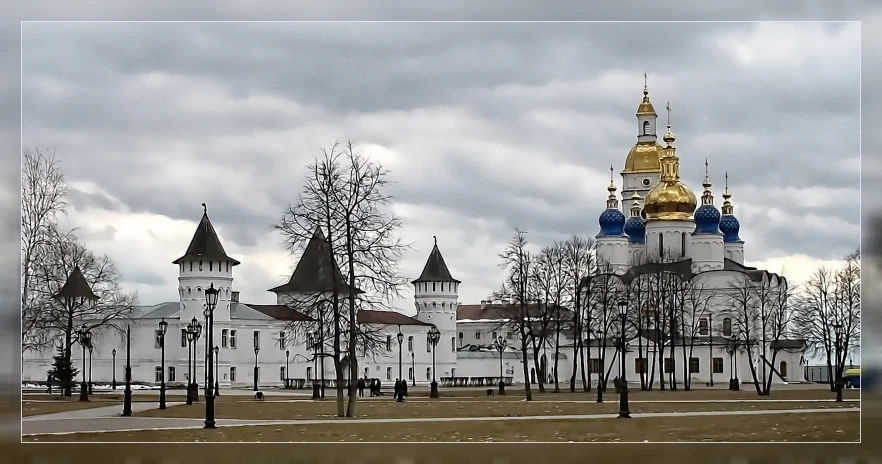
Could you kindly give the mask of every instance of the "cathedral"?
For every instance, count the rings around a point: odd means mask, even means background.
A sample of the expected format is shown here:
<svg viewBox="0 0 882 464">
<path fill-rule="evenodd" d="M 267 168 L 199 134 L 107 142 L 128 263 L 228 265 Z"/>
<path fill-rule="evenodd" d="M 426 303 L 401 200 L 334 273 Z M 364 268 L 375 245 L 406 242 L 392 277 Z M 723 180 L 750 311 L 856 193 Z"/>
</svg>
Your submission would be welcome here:
<svg viewBox="0 0 882 464">
<path fill-rule="evenodd" d="M 677 378 L 704 384 L 752 381 L 751 370 L 775 383 L 802 382 L 805 345 L 803 340 L 779 339 L 774 343 L 730 345 L 738 323 L 727 316 L 732 290 L 746 282 L 779 291 L 788 284 L 783 277 L 744 265 L 744 246 L 727 185 L 721 210 L 715 206 L 709 178 L 706 173 L 699 205 L 695 195 L 681 180 L 668 107 L 668 126 L 660 145 L 656 137 L 657 116 L 645 86 L 637 112 L 637 141 L 628 154 L 622 172 L 621 206 L 612 178 L 606 207 L 600 215 L 596 246 L 596 261 L 627 284 L 648 263 L 667 263 L 701 286 L 719 291 L 697 325 L 687 360 L 664 366 L 665 375 L 675 369 Z M 279 387 L 306 388 L 316 380 L 332 386 L 336 377 L 333 362 L 320 362 L 316 352 L 332 352 L 329 340 L 313 344 L 298 327 L 313 327 L 316 321 L 289 304 L 300 296 L 330 290 L 321 270 L 338 265 L 327 262 L 326 241 L 319 231 L 312 237 L 289 281 L 268 290 L 276 295 L 276 304 L 245 304 L 234 289 L 233 269 L 241 262 L 228 255 L 205 210 L 186 252 L 173 261 L 178 273 L 177 301 L 137 307 L 122 325 L 131 327 L 131 356 L 133 382 L 149 386 L 164 380 L 172 388 L 185 385 L 190 378 L 203 386 L 207 368 L 215 370 L 220 390 L 235 387 Z M 419 277 L 412 281 L 416 314 L 412 317 L 396 311 L 361 310 L 357 322 L 368 326 L 386 342 L 358 361 L 359 377 L 377 378 L 388 385 L 400 377 L 414 385 L 426 385 L 436 379 L 441 387 L 495 385 L 501 376 L 509 385 L 526 383 L 517 331 L 507 322 L 515 301 L 483 301 L 478 304 L 460 304 L 458 297 L 461 282 L 451 275 L 436 240 Z M 556 367 L 561 384 L 569 381 L 576 355 L 588 360 L 588 379 L 596 385 L 599 372 L 612 372 L 611 379 L 624 367 L 616 349 L 605 340 L 611 335 L 588 330 L 579 336 L 570 330 L 562 334 L 556 364 L 549 360 L 556 350 L 551 339 L 543 345 L 539 366 L 534 366 L 532 348 L 527 358 L 530 381 L 550 381 Z M 126 353 L 125 333 L 112 328 L 97 328 L 89 352 L 73 349 L 74 365 L 80 367 L 84 355 L 89 357 L 89 376 L 95 384 L 121 383 Z M 195 342 L 188 341 L 187 328 L 202 322 L 206 287 L 221 289 L 215 313 L 214 340 L 207 340 L 206 329 Z M 647 358 L 657 351 L 654 339 L 640 332 L 640 352 L 627 349 L 624 370 L 632 383 L 646 373 Z M 55 349 L 23 353 L 23 382 L 45 382 Z M 685 335 L 657 342 L 681 349 Z M 746 329 L 755 340 L 763 339 L 761 326 Z M 209 348 L 216 353 L 214 366 L 205 365 Z M 436 345 L 429 341 L 432 327 L 441 333 Z M 531 302 L 527 310 L 537 311 L 542 303 Z M 160 334 L 160 321 L 168 324 L 166 334 Z M 361 290 L 344 288 L 342 293 Z"/>
</svg>

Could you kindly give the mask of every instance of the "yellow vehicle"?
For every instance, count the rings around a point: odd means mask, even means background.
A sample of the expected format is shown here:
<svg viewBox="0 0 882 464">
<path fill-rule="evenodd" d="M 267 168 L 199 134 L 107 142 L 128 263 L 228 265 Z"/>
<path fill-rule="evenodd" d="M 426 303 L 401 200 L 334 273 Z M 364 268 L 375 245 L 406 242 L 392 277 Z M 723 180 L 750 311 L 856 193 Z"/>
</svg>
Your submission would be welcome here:
<svg viewBox="0 0 882 464">
<path fill-rule="evenodd" d="M 843 378 L 846 388 L 860 388 L 860 368 L 855 368 L 851 369 L 847 369 L 844 373 Z"/>
</svg>

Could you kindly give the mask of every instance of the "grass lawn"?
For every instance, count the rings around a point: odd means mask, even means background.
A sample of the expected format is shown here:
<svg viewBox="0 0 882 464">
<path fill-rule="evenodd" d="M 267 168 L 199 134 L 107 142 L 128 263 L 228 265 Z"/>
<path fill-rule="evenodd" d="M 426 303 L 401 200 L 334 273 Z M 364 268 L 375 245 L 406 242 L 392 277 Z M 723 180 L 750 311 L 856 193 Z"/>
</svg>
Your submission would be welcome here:
<svg viewBox="0 0 882 464">
<path fill-rule="evenodd" d="M 22 401 L 22 415 L 23 417 L 85 409 L 109 406 L 120 404 L 118 401 L 100 400 L 94 400 L 87 402 L 81 402 L 76 398 L 59 398 L 54 400 L 44 402 Z"/>
<path fill-rule="evenodd" d="M 209 441 L 242 442 L 334 441 L 354 442 L 387 441 L 391 442 L 454 441 L 476 442 L 495 441 L 624 441 L 629 442 L 724 441 L 860 441 L 859 412 L 808 415 L 798 414 L 648 418 L 579 420 L 534 420 L 458 422 L 454 421 L 383 424 L 360 424 L 356 422 L 343 422 L 335 424 L 230 427 L 213 430 L 198 429 L 95 433 L 85 433 L 51 436 L 24 436 L 23 441 L 103 441 L 158 442 L 169 441 L 186 442 Z"/>
<path fill-rule="evenodd" d="M 460 417 L 491 417 L 617 413 L 619 408 L 618 397 L 614 396 L 603 403 L 589 402 L 543 402 L 539 400 L 532 402 L 508 400 L 498 401 L 491 399 L 472 399 L 433 401 L 415 399 L 397 404 L 392 399 L 363 401 L 356 405 L 357 417 L 364 418 Z M 239 398 L 226 397 L 216 401 L 216 418 L 223 419 L 285 420 L 310 419 L 326 419 L 336 417 L 336 402 L 331 399 L 316 401 L 281 402 L 246 400 Z M 778 402 L 772 401 L 741 403 L 724 403 L 707 401 L 702 403 L 631 403 L 630 409 L 635 415 L 644 412 L 681 412 L 735 410 L 789 409 L 818 408 L 860 408 L 859 402 Z M 194 407 L 184 405 L 133 413 L 137 417 L 204 418 L 204 408 L 201 404 Z"/>
</svg>

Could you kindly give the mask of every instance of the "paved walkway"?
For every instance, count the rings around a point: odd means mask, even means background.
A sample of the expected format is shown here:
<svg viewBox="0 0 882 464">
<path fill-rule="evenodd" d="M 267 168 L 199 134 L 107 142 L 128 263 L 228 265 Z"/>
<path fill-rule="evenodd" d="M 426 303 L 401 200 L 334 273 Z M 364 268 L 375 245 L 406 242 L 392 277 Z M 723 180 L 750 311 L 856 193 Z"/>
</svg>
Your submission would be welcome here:
<svg viewBox="0 0 882 464">
<path fill-rule="evenodd" d="M 103 418 L 81 419 L 68 418 L 49 420 L 30 420 L 22 423 L 22 435 L 53 435 L 92 432 L 156 430 L 191 429 L 201 428 L 205 425 L 202 419 L 140 418 L 107 417 Z M 366 424 L 431 422 L 496 421 L 533 420 L 579 420 L 616 418 L 617 414 L 587 414 L 581 415 L 522 416 L 488 417 L 368 419 L 349 419 L 285 420 L 243 420 L 223 419 L 217 420 L 217 427 L 287 425 L 311 425 L 334 424 L 342 421 Z M 760 410 L 756 411 L 726 411 L 651 413 L 633 414 L 637 418 L 736 415 L 810 414 L 860 412 L 858 408 L 835 409 Z"/>
<path fill-rule="evenodd" d="M 74 419 L 88 419 L 118 417 L 121 416 L 123 405 L 120 403 L 116 405 L 82 409 L 23 417 L 22 422 L 48 421 Z M 132 412 L 140 412 L 154 409 L 158 409 L 158 404 L 153 402 L 132 402 Z M 167 402 L 168 407 L 186 404 L 182 402 Z"/>
</svg>

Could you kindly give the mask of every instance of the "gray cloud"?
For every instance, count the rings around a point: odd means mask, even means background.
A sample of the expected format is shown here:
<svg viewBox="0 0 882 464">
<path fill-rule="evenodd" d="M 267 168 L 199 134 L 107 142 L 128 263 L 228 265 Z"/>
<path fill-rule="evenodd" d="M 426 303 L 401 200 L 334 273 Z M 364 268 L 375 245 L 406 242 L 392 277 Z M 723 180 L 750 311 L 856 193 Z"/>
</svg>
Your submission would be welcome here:
<svg viewBox="0 0 882 464">
<path fill-rule="evenodd" d="M 636 134 L 634 111 L 641 97 L 643 71 L 650 74 L 650 89 L 663 133 L 665 101 L 671 101 L 683 178 L 698 194 L 707 158 L 719 206 L 723 171 L 727 169 L 751 259 L 772 253 L 803 254 L 827 260 L 851 250 L 858 239 L 859 111 L 860 51 L 855 24 L 647 23 L 498 24 L 474 23 L 366 24 L 362 23 L 194 24 L 24 24 L 23 114 L 25 145 L 54 146 L 72 180 L 95 182 L 132 211 L 197 221 L 204 200 L 230 254 L 248 260 L 235 250 L 262 244 L 287 204 L 296 200 L 307 162 L 335 140 L 353 139 L 363 152 L 377 146 L 396 154 L 393 160 L 378 158 L 394 171 L 390 193 L 413 209 L 404 226 L 417 238 L 442 233 L 456 238 L 443 248 L 449 264 L 474 285 L 492 292 L 498 284 L 497 255 L 515 227 L 526 229 L 537 246 L 575 234 L 594 236 L 605 198 L 609 163 L 619 171 Z M 428 251 L 423 245 L 404 260 L 401 270 L 418 274 Z M 111 209 L 103 197 L 76 192 L 71 199 L 78 206 Z M 820 205 L 806 204 L 812 188 L 834 189 L 839 197 Z M 758 42 L 791 39 L 796 48 L 762 47 Z M 457 252 L 481 240 L 499 249 Z M 479 239 L 469 232 L 456 232 L 461 227 L 479 228 Z M 813 218 L 827 218 L 837 227 L 824 227 Z M 256 293 L 271 285 L 254 281 Z M 769 218 L 770 205 L 783 212 Z"/>
</svg>

